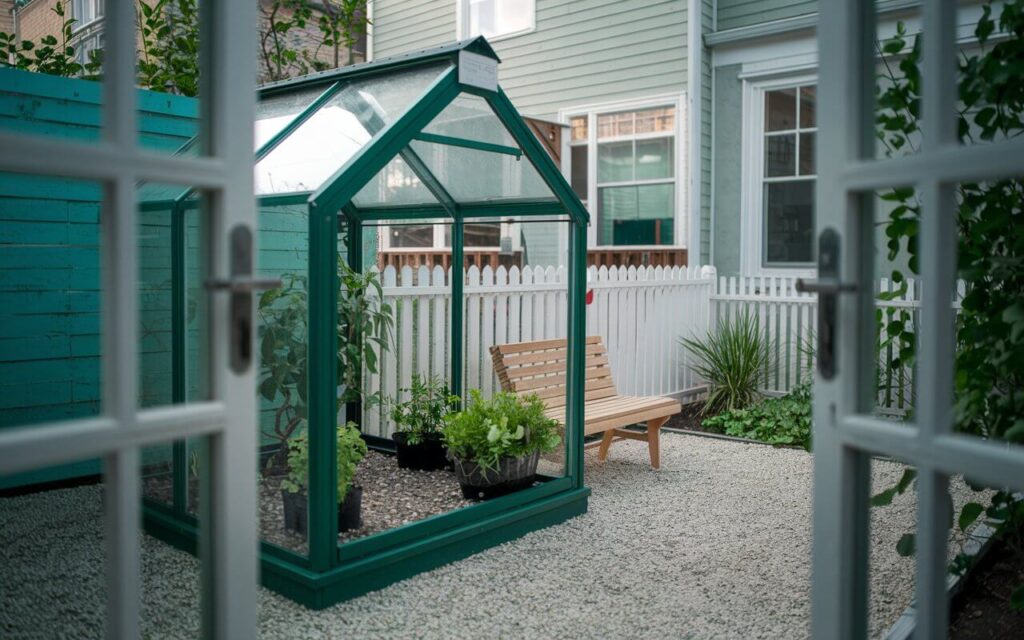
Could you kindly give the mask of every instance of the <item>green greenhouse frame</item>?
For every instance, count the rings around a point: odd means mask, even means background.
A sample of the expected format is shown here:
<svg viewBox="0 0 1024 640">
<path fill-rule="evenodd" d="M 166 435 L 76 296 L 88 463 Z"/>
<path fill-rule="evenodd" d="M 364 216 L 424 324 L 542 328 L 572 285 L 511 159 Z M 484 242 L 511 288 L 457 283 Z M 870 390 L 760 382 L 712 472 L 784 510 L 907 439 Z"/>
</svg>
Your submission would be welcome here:
<svg viewBox="0 0 1024 640">
<path fill-rule="evenodd" d="M 264 585 L 309 607 L 322 608 L 586 512 L 589 493 L 583 474 L 583 437 L 587 210 L 495 80 L 499 58 L 483 37 L 437 48 L 267 85 L 261 89 L 260 100 L 316 96 L 259 146 L 256 157 L 257 168 L 346 87 L 388 81 L 402 88 L 404 75 L 417 70 L 437 71 L 420 93 L 392 117 L 382 117 L 380 106 L 360 92 L 366 108 L 356 115 L 369 136 L 339 166 L 326 167 L 333 173 L 311 188 L 257 193 L 260 206 L 308 206 L 308 435 L 309 441 L 308 556 L 261 541 L 262 580 Z M 350 239 L 360 238 L 367 223 L 442 220 L 451 225 L 452 273 L 463 273 L 464 221 L 481 219 L 506 220 L 510 217 L 563 222 L 568 227 L 568 357 L 564 473 L 523 490 L 340 544 L 336 503 L 337 337 L 339 230 L 346 228 Z M 457 153 L 471 151 L 527 160 L 520 171 L 535 171 L 545 191 L 511 195 L 480 193 L 478 198 L 457 194 L 416 150 L 426 143 Z M 186 402 L 186 209 L 195 208 L 196 196 L 188 191 L 147 201 L 142 208 L 171 208 L 172 378 L 174 402 Z M 147 501 L 144 509 L 146 530 L 168 542 L 195 552 L 198 522 L 188 511 L 188 453 L 185 442 L 172 445 L 172 504 Z M 461 136 L 429 131 L 429 125 L 461 95 L 488 106 L 504 130 L 497 136 Z M 358 204 L 356 195 L 398 158 L 432 197 L 433 202 Z M 457 393 L 463 391 L 464 278 L 454 277 L 451 284 L 449 384 Z M 357 270 L 364 265 L 363 242 L 348 241 L 346 261 Z M 370 446 L 387 450 L 389 443 L 367 436 Z"/>
</svg>

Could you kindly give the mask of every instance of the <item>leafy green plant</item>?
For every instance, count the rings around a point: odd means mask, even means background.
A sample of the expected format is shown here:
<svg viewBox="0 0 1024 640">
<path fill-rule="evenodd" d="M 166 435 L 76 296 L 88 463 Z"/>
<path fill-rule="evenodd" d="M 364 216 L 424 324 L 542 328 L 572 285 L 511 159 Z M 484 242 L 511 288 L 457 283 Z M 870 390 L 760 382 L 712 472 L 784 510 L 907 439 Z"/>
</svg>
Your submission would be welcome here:
<svg viewBox="0 0 1024 640">
<path fill-rule="evenodd" d="M 554 450 L 561 441 L 556 421 L 546 417 L 544 403 L 535 395 L 522 397 L 510 392 L 498 392 L 489 400 L 484 400 L 478 390 L 472 390 L 470 400 L 465 410 L 447 415 L 443 435 L 444 443 L 453 455 L 463 460 L 471 460 L 487 469 L 496 469 L 501 459 L 509 457 L 516 458 L 538 451 L 546 453 Z"/>
<path fill-rule="evenodd" d="M 59 38 L 53 35 L 45 35 L 37 42 L 26 40 L 18 41 L 16 35 L 0 31 L 0 67 L 6 66 L 28 71 L 67 77 L 82 76 L 91 78 L 97 73 L 101 64 L 101 55 L 96 52 L 91 52 L 89 61 L 83 65 L 77 61 L 75 49 L 68 44 L 72 38 L 73 25 L 78 21 L 65 15 L 64 3 L 60 0 L 56 0 L 51 10 L 57 17 L 61 25 Z"/>
<path fill-rule="evenodd" d="M 1024 235 L 1019 232 L 1024 209 L 1024 179 L 1018 178 L 959 183 L 954 191 L 957 231 L 957 274 L 968 284 L 956 320 L 956 338 L 954 426 L 957 431 L 986 439 L 1024 443 L 1024 395 L 1024 259 Z M 993 17 L 993 3 L 985 3 L 974 31 L 978 44 L 976 51 L 962 52 L 958 62 L 958 102 L 956 114 L 959 141 L 965 145 L 1010 139 L 1024 134 L 1024 85 L 1019 79 L 1024 69 L 1024 0 L 1010 0 L 1001 4 L 998 20 Z M 916 151 L 921 137 L 922 36 L 910 37 L 902 24 L 893 38 L 879 44 L 884 70 L 878 81 L 876 118 L 878 139 L 889 156 Z M 921 209 L 920 194 L 912 187 L 902 187 L 880 195 L 891 206 L 884 225 L 889 260 L 905 259 L 909 275 L 919 275 L 918 235 Z M 997 491 L 984 511 L 972 503 L 962 508 L 957 522 L 968 527 L 984 512 L 1002 536 L 1015 537 L 1023 554 L 1024 510 L 1020 495 Z M 914 325 L 899 314 L 881 319 L 894 346 L 891 367 L 913 366 L 917 356 Z M 897 267 L 890 276 L 899 289 L 883 297 L 894 298 L 907 292 L 908 274 Z M 875 496 L 876 504 L 884 504 L 894 488 L 899 494 L 912 486 L 912 479 Z M 898 549 L 913 554 L 913 534 L 907 534 Z M 1024 584 L 1010 602 L 1024 608 Z M 954 569 L 968 562 L 962 555 L 954 563 Z M 998 31 L 1006 37 L 991 38 Z"/>
<path fill-rule="evenodd" d="M 337 431 L 337 502 L 341 504 L 353 482 L 358 464 L 365 456 L 368 450 L 357 426 L 353 421 L 345 425 L 339 425 Z M 309 456 L 307 435 L 303 434 L 294 438 L 289 442 L 288 455 L 289 473 L 280 486 L 291 494 L 308 491 L 308 470 Z"/>
<path fill-rule="evenodd" d="M 745 409 L 730 410 L 704 420 L 702 426 L 708 430 L 736 437 L 752 439 L 775 445 L 797 445 L 810 451 L 812 432 L 811 386 L 809 382 L 796 386 L 787 396 L 766 399 L 759 403 Z"/>
<path fill-rule="evenodd" d="M 304 274 L 290 273 L 282 275 L 282 286 L 262 293 L 258 303 L 258 315 L 260 323 L 261 374 L 259 392 L 264 399 L 276 405 L 273 428 L 264 432 L 266 436 L 279 442 L 282 456 L 287 449 L 288 440 L 296 431 L 305 426 L 308 418 L 307 394 L 308 346 L 308 303 L 307 278 Z M 363 369 L 372 374 L 378 373 L 377 350 L 387 351 L 391 342 L 393 323 L 393 313 L 390 305 L 382 301 L 382 289 L 376 272 L 357 273 L 343 260 L 339 259 L 338 265 L 341 287 L 338 303 L 338 383 L 344 387 L 338 398 L 339 408 L 342 403 L 363 401 L 366 406 L 380 403 L 379 392 L 365 395 L 357 382 Z"/>
<path fill-rule="evenodd" d="M 447 384 L 437 376 L 427 379 L 414 374 L 409 388 L 401 390 L 409 393 L 408 401 L 393 403 L 391 410 L 391 418 L 396 424 L 397 432 L 406 434 L 408 444 L 417 445 L 433 435 L 440 435 L 445 417 L 459 406 L 459 398 L 451 394 Z"/>
<path fill-rule="evenodd" d="M 748 312 L 737 317 L 721 321 L 715 330 L 702 339 L 682 338 L 681 342 L 696 359 L 694 370 L 709 383 L 710 388 L 703 410 L 704 415 L 726 410 L 742 409 L 755 403 L 761 396 L 758 390 L 758 379 L 771 364 L 770 345 L 761 332 L 757 320 Z"/>
<path fill-rule="evenodd" d="M 193 97 L 197 96 L 199 91 L 199 20 L 197 0 L 157 0 L 150 2 L 139 0 L 140 49 L 137 70 L 139 83 L 151 90 Z"/>
</svg>

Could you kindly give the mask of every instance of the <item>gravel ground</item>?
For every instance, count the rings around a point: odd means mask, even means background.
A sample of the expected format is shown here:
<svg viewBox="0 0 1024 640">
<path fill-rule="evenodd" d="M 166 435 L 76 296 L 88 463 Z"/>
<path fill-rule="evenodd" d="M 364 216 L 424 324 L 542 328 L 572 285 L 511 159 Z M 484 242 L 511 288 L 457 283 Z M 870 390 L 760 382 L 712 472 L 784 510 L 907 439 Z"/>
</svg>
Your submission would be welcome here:
<svg viewBox="0 0 1024 640">
<path fill-rule="evenodd" d="M 603 465 L 588 451 L 588 482 L 594 492 L 588 514 L 324 611 L 313 612 L 263 589 L 260 593 L 262 638 L 534 638 L 806 638 L 809 615 L 811 459 L 806 452 L 664 433 L 661 471 L 649 468 L 645 444 L 618 442 Z M 0 637 L 96 637 L 101 634 L 103 585 L 99 487 L 86 487 L 0 500 L 0 555 L 4 569 L 0 581 Z M 148 537 L 143 537 L 144 631 L 147 637 L 194 637 L 198 627 L 196 559 Z M 878 637 L 896 620 L 912 596 L 913 560 L 897 556 L 894 543 L 914 522 L 914 496 L 910 492 L 872 515 L 871 636 Z M 899 464 L 875 463 L 875 488 L 883 488 L 900 476 Z M 953 501 L 961 505 L 971 492 L 956 482 Z"/>
</svg>

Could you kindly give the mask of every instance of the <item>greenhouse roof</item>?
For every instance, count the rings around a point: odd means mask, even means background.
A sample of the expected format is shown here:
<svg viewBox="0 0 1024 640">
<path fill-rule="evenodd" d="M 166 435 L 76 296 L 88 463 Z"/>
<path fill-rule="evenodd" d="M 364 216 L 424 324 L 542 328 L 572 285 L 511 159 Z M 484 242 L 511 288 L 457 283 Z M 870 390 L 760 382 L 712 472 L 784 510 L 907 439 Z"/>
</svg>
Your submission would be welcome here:
<svg viewBox="0 0 1024 640">
<path fill-rule="evenodd" d="M 483 37 L 449 45 L 262 86 L 255 122 L 255 190 L 262 203 L 307 203 L 314 208 L 341 211 L 360 220 L 411 219 L 454 219 L 515 216 L 566 216 L 585 225 L 589 215 L 558 169 L 497 84 L 498 57 Z M 143 197 L 149 201 L 174 199 L 171 195 L 154 190 Z M 178 153 L 192 153 L 196 145 L 189 143 Z"/>
</svg>

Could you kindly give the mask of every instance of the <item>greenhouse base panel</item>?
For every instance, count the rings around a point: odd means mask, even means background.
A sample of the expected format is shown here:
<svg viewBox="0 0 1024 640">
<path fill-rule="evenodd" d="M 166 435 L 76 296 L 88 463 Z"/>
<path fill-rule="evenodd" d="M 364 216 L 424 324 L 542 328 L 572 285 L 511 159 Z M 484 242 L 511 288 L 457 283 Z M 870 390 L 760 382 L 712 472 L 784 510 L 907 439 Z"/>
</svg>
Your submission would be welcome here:
<svg viewBox="0 0 1024 640">
<path fill-rule="evenodd" d="M 571 479 L 538 477 L 542 484 L 521 491 L 339 545 L 336 566 L 322 572 L 312 571 L 307 558 L 263 542 L 261 546 L 261 579 L 264 586 L 311 609 L 321 609 L 384 587 L 415 575 L 467 557 L 480 551 L 520 537 L 530 532 L 560 523 L 586 512 L 590 491 L 588 487 L 574 488 Z M 144 522 L 147 533 L 182 550 L 196 554 L 198 525 L 195 517 L 146 500 Z"/>
</svg>

